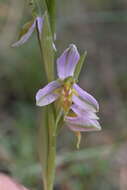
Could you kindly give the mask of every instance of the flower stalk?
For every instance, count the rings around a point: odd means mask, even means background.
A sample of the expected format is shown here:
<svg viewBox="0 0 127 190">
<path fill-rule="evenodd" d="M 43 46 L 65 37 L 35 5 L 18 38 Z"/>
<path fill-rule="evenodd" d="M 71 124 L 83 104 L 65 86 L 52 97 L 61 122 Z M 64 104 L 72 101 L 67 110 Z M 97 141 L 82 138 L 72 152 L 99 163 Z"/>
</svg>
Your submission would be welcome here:
<svg viewBox="0 0 127 190">
<path fill-rule="evenodd" d="M 56 157 L 56 134 L 54 134 L 55 119 L 54 116 L 53 109 L 51 105 L 49 105 L 48 108 L 48 122 L 49 138 L 48 154 L 48 161 L 47 176 L 47 188 L 48 190 L 52 190 L 53 189 L 55 174 Z"/>
<path fill-rule="evenodd" d="M 56 150 L 56 133 L 54 133 L 55 123 L 54 105 L 49 105 L 47 108 L 45 115 L 46 117 L 46 124 L 44 127 L 42 122 L 41 131 L 41 136 L 42 134 L 48 137 L 46 138 L 48 139 L 44 139 L 48 142 L 41 142 L 41 139 L 39 146 L 41 147 L 40 154 L 42 154 L 41 158 L 45 152 L 43 152 L 43 147 L 45 144 L 46 143 L 47 144 L 46 149 L 46 153 L 47 155 L 46 160 L 44 160 L 42 159 L 41 163 L 43 168 L 45 164 L 46 166 L 45 170 L 42 171 L 43 175 L 44 190 L 53 190 L 55 174 Z M 44 63 L 47 80 L 49 82 L 53 80 L 54 80 L 54 57 L 55 53 L 53 45 L 53 35 L 54 31 L 55 21 L 54 19 L 48 19 L 52 17 L 52 11 L 51 7 L 48 6 L 47 2 L 44 2 L 46 6 L 45 7 L 46 9 L 44 15 L 44 19 L 42 31 L 41 36 L 37 26 L 38 38 L 39 43 L 40 47 L 40 50 L 43 56 L 43 63 Z M 53 5 L 52 3 L 52 7 L 54 7 Z"/>
</svg>

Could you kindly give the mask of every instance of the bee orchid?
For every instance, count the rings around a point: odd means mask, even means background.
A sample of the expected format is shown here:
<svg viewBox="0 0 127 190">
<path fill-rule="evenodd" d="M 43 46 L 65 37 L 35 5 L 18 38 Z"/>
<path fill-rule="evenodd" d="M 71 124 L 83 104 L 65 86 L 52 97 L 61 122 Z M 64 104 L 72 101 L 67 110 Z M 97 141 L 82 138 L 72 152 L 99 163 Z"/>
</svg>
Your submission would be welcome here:
<svg viewBox="0 0 127 190">
<path fill-rule="evenodd" d="M 57 60 L 57 69 L 58 79 L 54 81 L 51 82 L 43 88 L 38 91 L 36 95 L 36 105 L 39 106 L 45 106 L 57 100 L 60 106 L 63 110 L 65 114 L 65 119 L 64 119 L 67 126 L 73 131 L 78 132 L 78 137 L 80 131 L 94 131 L 99 130 L 102 128 L 97 120 L 100 119 L 96 116 L 96 112 L 100 111 L 99 110 L 99 105 L 96 99 L 91 95 L 79 87 L 76 83 L 75 77 L 74 74 L 75 70 L 80 58 L 77 48 L 74 44 L 71 44 L 63 53 Z"/>
</svg>

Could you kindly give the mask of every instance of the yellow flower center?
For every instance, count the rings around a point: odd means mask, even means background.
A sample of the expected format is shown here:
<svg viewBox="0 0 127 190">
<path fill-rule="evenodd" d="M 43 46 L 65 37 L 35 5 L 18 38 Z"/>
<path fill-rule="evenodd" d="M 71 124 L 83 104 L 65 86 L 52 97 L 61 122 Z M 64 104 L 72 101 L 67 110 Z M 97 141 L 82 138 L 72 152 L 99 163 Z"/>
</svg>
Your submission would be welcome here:
<svg viewBox="0 0 127 190">
<path fill-rule="evenodd" d="M 72 104 L 72 98 L 73 94 L 76 94 L 77 96 L 77 92 L 73 89 L 73 85 L 75 82 L 75 80 L 71 77 L 69 77 L 63 81 L 62 80 L 62 85 L 58 90 L 57 88 L 56 93 L 60 95 L 59 102 L 60 105 L 66 113 L 68 112 Z"/>
<path fill-rule="evenodd" d="M 72 98 L 73 92 L 72 87 L 67 85 L 68 84 L 64 84 L 61 91 L 60 101 L 63 109 L 64 109 L 65 112 L 69 111 L 69 109 L 72 103 Z"/>
</svg>

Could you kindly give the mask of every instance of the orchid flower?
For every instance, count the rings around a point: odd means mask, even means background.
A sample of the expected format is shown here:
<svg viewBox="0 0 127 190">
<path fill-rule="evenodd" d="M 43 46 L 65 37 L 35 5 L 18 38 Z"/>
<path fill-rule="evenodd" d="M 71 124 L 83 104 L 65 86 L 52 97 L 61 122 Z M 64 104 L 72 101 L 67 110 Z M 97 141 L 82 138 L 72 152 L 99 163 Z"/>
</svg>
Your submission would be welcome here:
<svg viewBox="0 0 127 190">
<path fill-rule="evenodd" d="M 18 47 L 22 45 L 26 42 L 28 41 L 28 40 L 31 36 L 35 29 L 36 27 L 39 35 L 39 36 L 41 35 L 43 26 L 44 17 L 36 16 L 38 17 L 35 17 L 34 21 L 31 21 L 25 24 L 21 31 L 19 40 L 13 44 L 12 43 L 12 47 Z"/>
<path fill-rule="evenodd" d="M 38 91 L 36 95 L 36 105 L 39 106 L 44 106 L 49 104 L 57 100 L 58 103 L 65 113 L 65 117 L 64 119 L 66 124 L 71 130 L 76 132 L 78 136 L 79 139 L 80 137 L 80 131 L 88 131 L 99 130 L 101 129 L 100 125 L 98 121 L 97 122 L 98 118 L 96 115 L 96 111 L 97 113 L 99 109 L 99 105 L 95 98 L 91 95 L 79 87 L 76 83 L 75 77 L 74 74 L 75 70 L 80 58 L 77 48 L 74 44 L 71 44 L 63 53 L 57 60 L 57 69 L 58 77 L 60 77 L 56 80 L 51 82 L 43 88 Z"/>
</svg>

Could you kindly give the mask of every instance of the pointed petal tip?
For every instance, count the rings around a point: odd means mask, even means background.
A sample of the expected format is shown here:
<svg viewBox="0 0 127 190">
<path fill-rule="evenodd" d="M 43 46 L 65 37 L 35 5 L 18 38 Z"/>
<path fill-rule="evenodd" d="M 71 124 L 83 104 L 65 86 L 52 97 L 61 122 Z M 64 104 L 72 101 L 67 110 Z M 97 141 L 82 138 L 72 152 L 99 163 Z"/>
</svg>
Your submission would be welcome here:
<svg viewBox="0 0 127 190">
<path fill-rule="evenodd" d="M 100 123 L 96 120 L 92 120 L 94 121 L 93 124 L 94 124 L 93 127 L 95 130 L 96 131 L 100 131 L 102 129 Z"/>
<path fill-rule="evenodd" d="M 102 129 L 100 125 L 95 128 L 97 131 L 101 131 Z"/>
<path fill-rule="evenodd" d="M 77 58 L 78 60 L 80 56 L 79 57 L 79 53 L 78 50 L 75 44 L 70 44 L 68 50 L 72 50 L 72 52 L 74 52 L 76 54 Z"/>
<path fill-rule="evenodd" d="M 72 43 L 72 44 L 69 45 L 69 48 L 71 48 L 75 50 L 76 49 L 77 51 L 77 49 L 76 45 Z"/>
<path fill-rule="evenodd" d="M 36 106 L 41 107 L 40 103 L 38 103 L 40 102 L 36 100 Z"/>
<path fill-rule="evenodd" d="M 18 41 L 16 42 L 14 42 L 11 46 L 12 48 L 19 47 L 25 43 L 22 43 Z"/>
<path fill-rule="evenodd" d="M 57 52 L 57 49 L 55 43 L 52 43 L 52 46 L 55 52 Z"/>
</svg>

